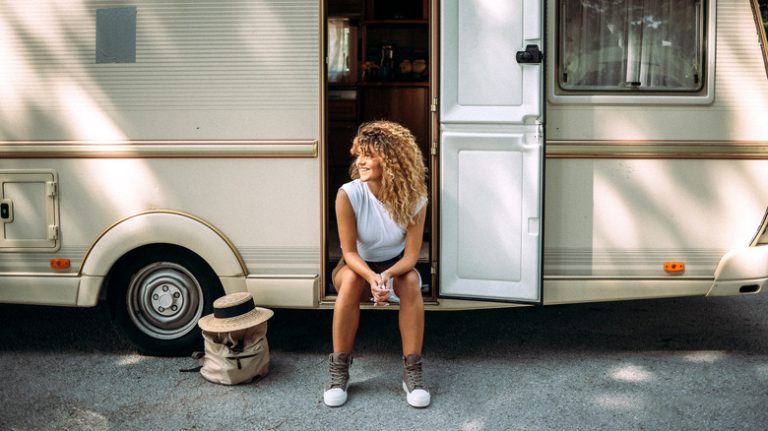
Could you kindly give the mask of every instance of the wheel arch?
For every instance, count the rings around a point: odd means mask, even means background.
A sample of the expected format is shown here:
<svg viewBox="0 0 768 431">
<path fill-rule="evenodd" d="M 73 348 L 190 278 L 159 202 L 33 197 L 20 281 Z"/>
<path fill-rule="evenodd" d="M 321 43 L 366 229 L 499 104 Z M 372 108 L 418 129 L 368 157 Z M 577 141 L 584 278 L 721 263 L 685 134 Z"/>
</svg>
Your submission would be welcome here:
<svg viewBox="0 0 768 431">
<path fill-rule="evenodd" d="M 181 247 L 195 254 L 205 261 L 219 279 L 226 293 L 245 289 L 246 266 L 235 246 L 223 233 L 202 219 L 187 213 L 170 210 L 152 210 L 127 217 L 117 222 L 104 231 L 94 242 L 86 254 L 79 274 L 82 280 L 89 283 L 81 283 L 81 288 L 98 291 L 80 292 L 79 296 L 90 299 L 94 306 L 100 295 L 104 293 L 105 280 L 117 263 L 132 252 L 145 246 L 165 244 Z"/>
</svg>

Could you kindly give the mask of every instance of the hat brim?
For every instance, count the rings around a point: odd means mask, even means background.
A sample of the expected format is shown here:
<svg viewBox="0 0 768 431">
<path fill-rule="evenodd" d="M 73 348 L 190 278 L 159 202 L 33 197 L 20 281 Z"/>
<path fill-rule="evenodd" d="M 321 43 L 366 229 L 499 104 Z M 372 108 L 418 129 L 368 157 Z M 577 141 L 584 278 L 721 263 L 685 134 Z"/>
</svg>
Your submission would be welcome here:
<svg viewBox="0 0 768 431">
<path fill-rule="evenodd" d="M 231 318 L 219 319 L 215 318 L 213 314 L 206 315 L 199 319 L 198 326 L 203 330 L 209 332 L 228 332 L 251 328 L 266 321 L 271 318 L 274 314 L 273 310 L 257 307 L 252 310 L 244 314 Z"/>
</svg>

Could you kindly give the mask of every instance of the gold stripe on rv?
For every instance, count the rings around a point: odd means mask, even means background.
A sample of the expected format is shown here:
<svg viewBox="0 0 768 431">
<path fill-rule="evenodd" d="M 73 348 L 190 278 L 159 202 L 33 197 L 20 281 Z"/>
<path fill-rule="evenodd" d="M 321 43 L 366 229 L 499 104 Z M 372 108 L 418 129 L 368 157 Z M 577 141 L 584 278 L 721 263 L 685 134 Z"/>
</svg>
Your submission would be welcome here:
<svg viewBox="0 0 768 431">
<path fill-rule="evenodd" d="M 674 159 L 733 159 L 737 160 L 746 159 L 768 159 L 768 141 L 626 141 L 604 140 L 551 140 L 546 143 L 546 158 L 551 159 L 599 159 L 603 158 Z"/>
<path fill-rule="evenodd" d="M 206 140 L 184 141 L 137 141 L 104 142 L 94 141 L 0 141 L 0 158 L 316 158 L 318 154 L 318 140 Z"/>
</svg>

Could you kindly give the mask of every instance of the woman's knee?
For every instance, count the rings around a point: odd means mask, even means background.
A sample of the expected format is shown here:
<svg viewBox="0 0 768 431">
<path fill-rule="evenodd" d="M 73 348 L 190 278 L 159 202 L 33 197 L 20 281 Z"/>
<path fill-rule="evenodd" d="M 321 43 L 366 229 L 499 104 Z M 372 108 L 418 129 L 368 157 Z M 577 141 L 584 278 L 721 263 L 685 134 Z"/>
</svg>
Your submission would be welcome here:
<svg viewBox="0 0 768 431">
<path fill-rule="evenodd" d="M 420 277 L 415 269 L 397 277 L 395 284 L 398 296 L 403 297 L 407 297 L 410 295 L 421 295 Z"/>
<path fill-rule="evenodd" d="M 344 268 L 337 276 L 336 284 L 335 286 L 339 296 L 347 296 L 358 297 L 363 293 L 363 289 L 365 282 L 365 280 L 349 268 Z"/>
</svg>

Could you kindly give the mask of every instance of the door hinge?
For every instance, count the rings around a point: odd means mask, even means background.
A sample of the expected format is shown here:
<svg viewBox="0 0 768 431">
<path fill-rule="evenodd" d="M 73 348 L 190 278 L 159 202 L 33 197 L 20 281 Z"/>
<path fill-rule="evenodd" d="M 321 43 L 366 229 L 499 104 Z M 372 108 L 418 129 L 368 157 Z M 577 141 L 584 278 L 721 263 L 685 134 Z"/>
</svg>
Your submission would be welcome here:
<svg viewBox="0 0 768 431">
<path fill-rule="evenodd" d="M 436 97 L 434 97 L 430 106 L 430 111 L 433 112 L 437 112 L 438 108 L 438 98 Z"/>
<path fill-rule="evenodd" d="M 55 197 L 57 194 L 57 183 L 53 181 L 48 181 L 50 182 L 46 182 L 46 193 L 48 197 Z"/>
<path fill-rule="evenodd" d="M 56 225 L 49 225 L 48 228 L 48 240 L 50 240 L 54 241 L 58 240 L 58 226 Z"/>
<path fill-rule="evenodd" d="M 437 274 L 438 274 L 438 262 L 436 261 L 431 262 L 430 273 L 434 275 Z"/>
<path fill-rule="evenodd" d="M 436 156 L 438 153 L 438 145 L 437 141 L 433 141 L 430 149 L 431 155 Z"/>
</svg>

